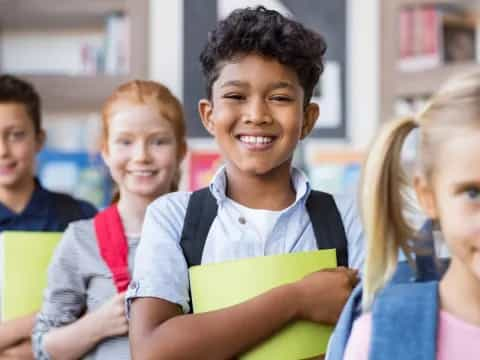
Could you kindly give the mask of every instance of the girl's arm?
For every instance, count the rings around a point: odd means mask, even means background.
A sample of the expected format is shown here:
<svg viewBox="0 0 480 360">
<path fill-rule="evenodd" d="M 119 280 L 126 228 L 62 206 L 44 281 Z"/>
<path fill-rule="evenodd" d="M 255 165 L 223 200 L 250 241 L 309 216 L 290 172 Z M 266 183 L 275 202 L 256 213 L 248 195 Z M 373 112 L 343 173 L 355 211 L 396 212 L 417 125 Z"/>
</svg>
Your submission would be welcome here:
<svg viewBox="0 0 480 360">
<path fill-rule="evenodd" d="M 48 270 L 48 282 L 44 297 L 43 305 L 35 324 L 32 337 L 34 355 L 36 359 L 74 359 L 79 358 L 90 350 L 100 341 L 111 334 L 110 330 L 116 334 L 119 327 L 114 319 L 125 322 L 125 317 L 123 313 L 123 294 L 115 297 L 94 312 L 85 314 L 87 303 L 88 289 L 87 285 L 89 280 L 85 274 L 85 254 L 91 254 L 90 248 L 92 244 L 96 246 L 93 230 L 93 221 L 87 222 L 83 221 L 70 224 L 64 234 L 55 252 Z M 104 327 L 108 325 L 108 332 Z"/>
<path fill-rule="evenodd" d="M 31 339 L 30 338 L 36 314 L 32 314 L 23 317 L 7 321 L 0 324 L 0 354 L 12 347 L 23 341 Z"/>
<path fill-rule="evenodd" d="M 45 335 L 43 339 L 45 349 L 52 359 L 79 359 L 93 348 L 99 342 L 109 337 L 124 335 L 128 332 L 128 326 L 124 310 L 124 293 L 116 295 L 96 311 L 88 313 L 76 321 L 68 325 L 62 327 L 54 328 Z"/>
<path fill-rule="evenodd" d="M 333 270 L 321 271 L 310 275 L 298 282 L 273 289 L 253 299 L 232 307 L 217 311 L 194 315 L 179 315 L 180 311 L 177 305 L 160 299 L 150 298 L 137 298 L 131 305 L 130 338 L 133 359 L 156 359 L 161 355 L 162 359 L 225 359 L 234 357 L 248 350 L 261 341 L 268 338 L 293 320 L 303 319 L 330 324 L 335 324 L 356 280 L 356 272 L 343 268 Z"/>
</svg>

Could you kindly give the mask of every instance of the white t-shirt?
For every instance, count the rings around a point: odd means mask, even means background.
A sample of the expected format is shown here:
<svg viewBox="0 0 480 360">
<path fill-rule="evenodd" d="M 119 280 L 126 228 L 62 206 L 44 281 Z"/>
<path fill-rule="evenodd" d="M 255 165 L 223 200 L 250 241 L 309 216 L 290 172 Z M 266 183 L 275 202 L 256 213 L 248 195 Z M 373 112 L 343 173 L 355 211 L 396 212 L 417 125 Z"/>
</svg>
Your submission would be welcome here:
<svg viewBox="0 0 480 360">
<path fill-rule="evenodd" d="M 262 241 L 264 248 L 266 241 L 273 230 L 277 222 L 281 215 L 286 209 L 277 211 L 260 209 L 252 209 L 244 206 L 230 199 L 226 199 L 238 210 L 241 221 L 241 216 L 248 223 L 252 224 L 254 228 L 258 231 L 259 236 Z"/>
</svg>

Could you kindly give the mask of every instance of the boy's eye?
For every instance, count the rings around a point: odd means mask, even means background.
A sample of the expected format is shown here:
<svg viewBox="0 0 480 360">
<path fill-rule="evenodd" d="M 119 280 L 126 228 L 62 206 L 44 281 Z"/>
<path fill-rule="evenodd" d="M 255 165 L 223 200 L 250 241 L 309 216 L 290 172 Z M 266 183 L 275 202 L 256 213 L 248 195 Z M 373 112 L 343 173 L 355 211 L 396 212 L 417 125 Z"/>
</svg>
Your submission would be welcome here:
<svg viewBox="0 0 480 360">
<path fill-rule="evenodd" d="M 245 96 L 241 94 L 235 93 L 228 93 L 230 94 L 225 94 L 223 97 L 227 99 L 236 100 L 241 100 L 245 99 Z"/>
<path fill-rule="evenodd" d="M 275 101 L 284 102 L 292 101 L 292 98 L 290 96 L 282 95 L 273 95 L 272 97 L 271 95 L 271 100 Z"/>
<path fill-rule="evenodd" d="M 8 134 L 8 136 L 9 140 L 14 141 L 22 140 L 25 137 L 26 133 L 25 131 L 15 131 Z"/>
</svg>

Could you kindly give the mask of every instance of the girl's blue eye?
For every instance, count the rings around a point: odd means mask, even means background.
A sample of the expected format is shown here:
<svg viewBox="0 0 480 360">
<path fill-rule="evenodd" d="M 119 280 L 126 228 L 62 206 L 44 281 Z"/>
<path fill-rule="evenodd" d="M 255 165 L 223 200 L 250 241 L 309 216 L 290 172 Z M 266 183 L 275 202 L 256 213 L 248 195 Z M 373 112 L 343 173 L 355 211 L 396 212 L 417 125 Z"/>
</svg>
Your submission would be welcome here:
<svg viewBox="0 0 480 360">
<path fill-rule="evenodd" d="M 117 140 L 117 142 L 118 144 L 126 146 L 130 144 L 131 143 L 130 140 L 124 139 L 121 139 Z"/>
<path fill-rule="evenodd" d="M 469 199 L 475 200 L 479 198 L 480 194 L 480 189 L 478 188 L 469 188 L 471 189 L 467 189 L 465 192 Z"/>
<path fill-rule="evenodd" d="M 168 144 L 170 141 L 170 139 L 164 138 L 161 138 L 153 140 L 153 144 L 156 145 L 161 145 Z"/>
</svg>

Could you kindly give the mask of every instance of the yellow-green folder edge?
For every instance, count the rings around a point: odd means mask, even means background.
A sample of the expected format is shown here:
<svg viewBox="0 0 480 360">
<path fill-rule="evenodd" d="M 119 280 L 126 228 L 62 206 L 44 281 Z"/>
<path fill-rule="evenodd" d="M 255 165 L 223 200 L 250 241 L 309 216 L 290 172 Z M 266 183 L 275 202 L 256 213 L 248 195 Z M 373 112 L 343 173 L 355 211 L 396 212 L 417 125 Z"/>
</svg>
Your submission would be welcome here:
<svg viewBox="0 0 480 360">
<path fill-rule="evenodd" d="M 2 233 L 2 253 L 3 259 L 2 280 L 2 321 L 8 320 L 32 313 L 39 310 L 41 306 L 43 293 L 47 283 L 47 269 L 55 248 L 63 233 L 55 232 L 20 232 L 6 231 Z"/>
<path fill-rule="evenodd" d="M 199 266 L 190 268 L 190 278 L 193 306 L 196 313 L 206 312 L 223 308 L 237 304 L 252 298 L 272 288 L 299 280 L 308 274 L 323 269 L 337 267 L 335 248 L 310 252 L 305 252 L 245 259 L 237 261 Z M 297 359 L 304 359 L 314 357 L 325 352 L 333 327 L 303 321 L 299 321 L 288 326 L 272 337 L 241 357 L 244 360 Z"/>
</svg>

